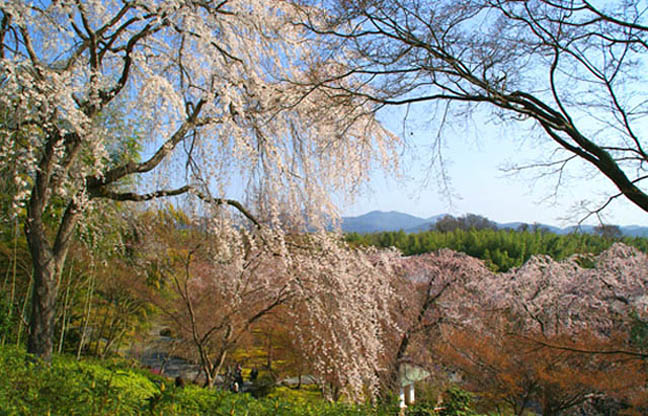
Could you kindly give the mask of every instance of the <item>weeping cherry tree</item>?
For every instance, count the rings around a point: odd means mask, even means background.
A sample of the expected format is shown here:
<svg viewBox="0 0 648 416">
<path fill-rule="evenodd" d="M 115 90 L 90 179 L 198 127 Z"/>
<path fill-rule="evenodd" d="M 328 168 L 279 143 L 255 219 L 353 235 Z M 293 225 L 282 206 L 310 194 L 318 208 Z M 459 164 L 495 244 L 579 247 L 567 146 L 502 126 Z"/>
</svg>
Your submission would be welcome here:
<svg viewBox="0 0 648 416">
<path fill-rule="evenodd" d="M 184 196 L 205 206 L 198 212 L 219 217 L 215 225 L 256 241 L 271 244 L 275 253 L 285 255 L 284 232 L 321 227 L 337 217 L 330 196 L 358 190 L 375 164 L 394 166 L 394 150 L 398 140 L 377 123 L 361 98 L 339 96 L 312 87 L 318 51 L 316 39 L 292 23 L 294 12 L 292 2 L 247 0 L 233 1 L 130 0 L 50 1 L 5 0 L 0 2 L 0 165 L 15 166 L 17 191 L 13 200 L 15 212 L 26 209 L 24 228 L 33 263 L 34 282 L 28 351 L 48 360 L 51 354 L 58 279 L 79 224 L 100 200 L 144 202 L 163 197 Z M 133 130 L 141 133 L 129 141 L 97 120 L 110 109 L 118 107 Z M 129 157 L 134 143 L 141 148 L 140 159 Z"/>
</svg>

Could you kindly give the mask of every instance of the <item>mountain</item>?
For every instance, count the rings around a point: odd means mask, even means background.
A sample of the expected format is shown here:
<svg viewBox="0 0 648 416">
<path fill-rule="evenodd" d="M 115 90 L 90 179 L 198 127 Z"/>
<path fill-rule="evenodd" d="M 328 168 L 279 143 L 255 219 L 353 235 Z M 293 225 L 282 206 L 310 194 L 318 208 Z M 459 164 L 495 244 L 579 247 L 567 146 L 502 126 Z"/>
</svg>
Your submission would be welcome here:
<svg viewBox="0 0 648 416">
<path fill-rule="evenodd" d="M 437 221 L 448 214 L 441 214 L 427 218 L 423 218 L 395 211 L 386 212 L 380 211 L 372 211 L 366 214 L 354 217 L 342 217 L 342 232 L 370 233 L 388 231 L 396 231 L 403 230 L 404 232 L 411 233 L 426 231 L 432 228 Z M 596 227 L 589 225 L 583 225 L 579 227 L 574 226 L 570 226 L 562 228 L 554 226 L 535 223 L 537 224 L 527 224 L 529 228 L 538 227 L 557 234 L 566 234 L 573 232 L 593 233 Z M 633 237 L 648 237 L 648 226 L 630 225 L 628 226 L 621 226 L 620 229 L 624 236 Z M 499 229 L 517 229 L 526 223 L 520 222 L 512 222 L 508 223 L 495 223 Z"/>
<path fill-rule="evenodd" d="M 426 231 L 432 229 L 437 221 L 442 218 L 449 214 L 438 214 L 440 215 L 433 216 L 425 219 L 425 222 L 421 223 L 409 228 L 403 230 L 404 232 L 409 233 L 416 233 Z"/>
<path fill-rule="evenodd" d="M 373 211 L 363 215 L 355 217 L 343 217 L 342 222 L 342 230 L 346 232 L 371 233 L 375 232 L 388 231 L 408 230 L 410 232 L 425 224 L 429 223 L 434 220 L 421 218 L 407 214 L 394 211 L 389 212 Z"/>
</svg>

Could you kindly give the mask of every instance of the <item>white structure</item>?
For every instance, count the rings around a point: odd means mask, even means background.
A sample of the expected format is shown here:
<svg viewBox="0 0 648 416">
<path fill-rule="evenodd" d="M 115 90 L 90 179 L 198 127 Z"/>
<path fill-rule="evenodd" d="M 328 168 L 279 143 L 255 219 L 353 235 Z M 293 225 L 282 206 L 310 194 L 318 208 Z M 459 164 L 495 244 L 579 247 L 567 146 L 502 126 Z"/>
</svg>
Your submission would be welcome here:
<svg viewBox="0 0 648 416">
<path fill-rule="evenodd" d="M 422 380 L 428 377 L 430 374 L 422 368 L 409 364 L 404 363 L 399 366 L 400 383 L 399 399 L 401 409 L 403 409 L 410 405 L 414 404 L 415 400 L 415 382 Z"/>
</svg>

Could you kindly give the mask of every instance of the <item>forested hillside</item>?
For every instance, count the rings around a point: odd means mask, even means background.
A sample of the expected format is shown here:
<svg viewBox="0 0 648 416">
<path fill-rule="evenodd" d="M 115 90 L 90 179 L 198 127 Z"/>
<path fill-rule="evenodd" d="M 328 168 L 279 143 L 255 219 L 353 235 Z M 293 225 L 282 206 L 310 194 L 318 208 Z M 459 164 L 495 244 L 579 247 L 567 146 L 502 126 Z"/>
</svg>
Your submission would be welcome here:
<svg viewBox="0 0 648 416">
<path fill-rule="evenodd" d="M 396 247 L 406 256 L 431 252 L 443 248 L 449 248 L 483 260 L 492 271 L 506 271 L 513 267 L 519 267 L 533 255 L 540 254 L 548 255 L 556 260 L 562 260 L 574 254 L 599 254 L 616 242 L 620 242 L 648 253 L 648 239 L 637 237 L 609 238 L 598 235 L 579 233 L 560 235 L 542 230 L 526 231 L 483 229 L 472 229 L 466 230 L 458 228 L 448 232 L 436 231 L 429 231 L 417 233 L 407 233 L 403 231 L 366 234 L 352 233 L 346 234 L 346 240 L 352 244 L 381 247 Z"/>
</svg>

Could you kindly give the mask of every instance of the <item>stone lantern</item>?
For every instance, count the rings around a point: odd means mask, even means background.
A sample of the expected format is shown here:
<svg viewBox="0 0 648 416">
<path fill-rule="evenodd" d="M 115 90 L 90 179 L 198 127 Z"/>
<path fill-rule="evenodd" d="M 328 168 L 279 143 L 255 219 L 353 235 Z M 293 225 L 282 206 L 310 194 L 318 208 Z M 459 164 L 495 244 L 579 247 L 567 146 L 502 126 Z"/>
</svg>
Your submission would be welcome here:
<svg viewBox="0 0 648 416">
<path fill-rule="evenodd" d="M 399 367 L 399 377 L 400 383 L 399 400 L 401 409 L 405 408 L 409 405 L 413 405 L 415 401 L 415 383 L 428 377 L 430 373 L 420 367 L 407 363 L 402 363 Z"/>
</svg>

